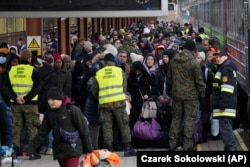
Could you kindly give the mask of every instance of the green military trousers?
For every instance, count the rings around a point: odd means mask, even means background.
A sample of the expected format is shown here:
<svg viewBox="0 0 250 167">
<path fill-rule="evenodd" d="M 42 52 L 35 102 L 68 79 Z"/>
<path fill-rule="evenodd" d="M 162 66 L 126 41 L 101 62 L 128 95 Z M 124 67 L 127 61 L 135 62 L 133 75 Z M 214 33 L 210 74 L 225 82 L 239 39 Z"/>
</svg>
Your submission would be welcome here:
<svg viewBox="0 0 250 167">
<path fill-rule="evenodd" d="M 196 118 L 198 110 L 199 104 L 198 100 L 182 101 L 178 101 L 174 100 L 173 102 L 172 111 L 172 115 L 171 126 L 169 134 L 169 139 L 170 149 L 174 149 L 175 148 L 177 143 L 178 137 L 180 137 L 180 132 L 183 130 L 183 149 L 189 149 L 194 147 L 193 135 Z M 183 128 L 185 129 L 181 129 L 182 128 Z"/>
<path fill-rule="evenodd" d="M 104 108 L 100 108 L 100 118 L 103 132 L 104 144 L 107 145 L 111 145 L 113 141 L 113 129 L 112 131 L 113 122 L 116 121 L 119 129 L 120 129 L 122 141 L 120 142 L 126 143 L 130 143 L 131 141 L 131 134 L 129 126 L 129 117 L 126 112 L 125 110 L 125 106 L 121 106 L 123 107 L 116 107 Z M 114 121 L 112 120 L 115 119 Z"/>
<path fill-rule="evenodd" d="M 12 105 L 11 108 L 13 114 L 13 118 L 14 126 L 13 125 L 14 130 L 13 141 L 14 147 L 20 147 L 20 140 L 21 132 L 24 126 L 26 127 L 27 131 L 27 138 L 28 142 L 32 140 L 35 136 L 37 133 L 37 129 L 40 124 L 38 108 L 37 105 Z"/>
</svg>

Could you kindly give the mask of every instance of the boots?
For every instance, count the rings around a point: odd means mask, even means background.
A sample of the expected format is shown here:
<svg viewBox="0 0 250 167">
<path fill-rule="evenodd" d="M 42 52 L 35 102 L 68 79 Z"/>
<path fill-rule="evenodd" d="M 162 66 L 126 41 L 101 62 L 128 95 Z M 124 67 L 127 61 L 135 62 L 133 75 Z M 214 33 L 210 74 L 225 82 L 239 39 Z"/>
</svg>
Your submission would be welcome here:
<svg viewBox="0 0 250 167">
<path fill-rule="evenodd" d="M 124 155 L 126 157 L 132 156 L 136 156 L 137 154 L 137 153 L 133 148 L 130 143 L 127 143 L 123 146 L 125 146 Z"/>
<path fill-rule="evenodd" d="M 112 144 L 104 144 L 103 147 L 103 149 L 107 149 L 109 151 L 113 151 L 114 150 Z"/>
<path fill-rule="evenodd" d="M 124 150 L 120 145 L 118 142 L 113 142 L 113 147 L 114 151 L 124 151 Z"/>
<path fill-rule="evenodd" d="M 230 148 L 226 146 L 224 146 L 224 151 L 237 151 L 237 147 L 230 147 Z"/>
<path fill-rule="evenodd" d="M 12 153 L 12 157 L 13 155 L 16 160 L 17 158 L 17 156 L 22 156 L 22 154 L 20 154 L 20 150 L 19 147 L 13 147 L 14 152 Z"/>
<path fill-rule="evenodd" d="M 41 159 L 41 156 L 36 153 L 31 153 L 33 154 L 29 154 L 29 160 L 32 160 Z"/>
</svg>

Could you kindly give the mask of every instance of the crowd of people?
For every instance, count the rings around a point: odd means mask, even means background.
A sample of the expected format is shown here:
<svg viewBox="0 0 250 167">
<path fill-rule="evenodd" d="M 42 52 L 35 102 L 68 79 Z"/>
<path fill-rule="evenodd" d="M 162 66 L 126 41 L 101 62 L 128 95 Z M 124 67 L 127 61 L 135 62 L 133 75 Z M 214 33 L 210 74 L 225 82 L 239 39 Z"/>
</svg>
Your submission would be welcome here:
<svg viewBox="0 0 250 167">
<path fill-rule="evenodd" d="M 230 151 L 236 150 L 236 145 L 232 130 L 232 118 L 236 117 L 237 98 L 236 75 L 236 67 L 228 58 L 227 52 L 216 45 L 216 41 L 208 36 L 202 27 L 197 31 L 193 29 L 192 24 L 185 23 L 182 27 L 179 23 L 162 21 L 152 24 L 136 23 L 117 29 L 112 29 L 107 33 L 98 32 L 92 37 L 78 39 L 77 34 L 72 34 L 71 48 L 70 53 L 58 53 L 56 39 L 49 41 L 44 39 L 42 56 L 34 58 L 34 54 L 25 47 L 14 47 L 10 48 L 8 44 L 4 42 L 0 45 L 1 89 L 1 145 L 14 146 L 15 153 L 19 155 L 23 153 L 28 154 L 31 160 L 41 158 L 38 153 L 54 155 L 54 159 L 58 160 L 60 165 L 71 164 L 77 164 L 80 156 L 83 152 L 91 152 L 95 149 L 105 148 L 111 151 L 124 151 L 124 156 L 133 156 L 137 154 L 134 148 L 161 147 L 167 147 L 171 150 L 182 149 L 188 151 L 195 151 L 197 143 L 207 141 L 210 134 L 210 118 L 219 119 L 220 136 L 225 144 L 225 150 Z M 153 99 L 157 104 L 158 108 L 165 111 L 164 119 L 156 118 L 162 129 L 166 129 L 165 137 L 161 138 L 163 145 L 157 145 L 160 141 L 146 141 L 131 135 L 131 131 L 141 113 L 143 101 Z M 130 105 L 129 112 L 126 111 L 126 105 Z M 83 120 L 85 116 L 88 123 Z"/>
</svg>

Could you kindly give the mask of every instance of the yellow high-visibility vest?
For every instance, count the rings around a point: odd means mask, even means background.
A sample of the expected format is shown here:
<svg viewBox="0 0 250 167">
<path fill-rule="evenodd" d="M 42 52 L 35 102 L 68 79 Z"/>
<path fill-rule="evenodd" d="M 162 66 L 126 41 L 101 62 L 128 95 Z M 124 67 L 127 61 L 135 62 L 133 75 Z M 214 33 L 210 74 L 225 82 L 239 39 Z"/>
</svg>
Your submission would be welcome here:
<svg viewBox="0 0 250 167">
<path fill-rule="evenodd" d="M 99 87 L 99 104 L 103 104 L 113 102 L 124 100 L 125 100 L 125 95 L 123 89 L 123 76 L 122 69 L 118 67 L 114 66 L 107 66 L 97 71 L 97 72 L 95 77 L 98 83 Z"/>
<path fill-rule="evenodd" d="M 32 75 L 34 67 L 30 65 L 26 64 L 19 64 L 21 65 L 13 66 L 12 66 L 10 71 L 9 72 L 9 77 L 11 85 L 13 90 L 17 95 L 17 96 L 21 96 L 23 97 L 27 95 L 31 90 L 33 86 L 33 84 Z M 36 101 L 38 99 L 38 95 L 36 95 L 32 100 L 32 101 Z"/>
<path fill-rule="evenodd" d="M 206 39 L 204 38 L 209 39 L 209 36 L 206 34 L 203 33 L 198 35 L 199 36 L 203 39 Z"/>
</svg>

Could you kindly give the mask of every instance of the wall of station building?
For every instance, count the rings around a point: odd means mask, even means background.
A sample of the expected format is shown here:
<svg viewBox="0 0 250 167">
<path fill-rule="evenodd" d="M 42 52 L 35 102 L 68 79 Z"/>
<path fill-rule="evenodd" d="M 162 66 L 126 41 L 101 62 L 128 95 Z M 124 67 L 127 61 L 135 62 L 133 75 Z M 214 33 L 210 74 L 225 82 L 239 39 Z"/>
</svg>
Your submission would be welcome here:
<svg viewBox="0 0 250 167">
<path fill-rule="evenodd" d="M 109 32 L 111 28 L 119 30 L 124 25 L 128 25 L 132 23 L 137 23 L 141 21 L 145 23 L 155 23 L 158 17 L 131 17 L 127 18 L 122 18 L 1 18 L 0 20 L 2 24 L 1 25 L 2 30 L 0 33 L 0 42 L 6 42 L 12 45 L 16 45 L 18 38 L 22 37 L 25 43 L 27 36 L 40 36 L 45 39 L 52 31 L 57 33 L 57 39 L 59 44 L 58 47 L 58 51 L 62 53 L 69 53 L 70 30 L 75 29 L 79 32 L 77 33 L 78 37 L 83 37 L 87 38 L 93 34 L 97 32 Z"/>
</svg>

